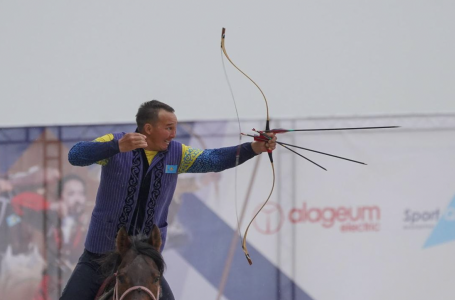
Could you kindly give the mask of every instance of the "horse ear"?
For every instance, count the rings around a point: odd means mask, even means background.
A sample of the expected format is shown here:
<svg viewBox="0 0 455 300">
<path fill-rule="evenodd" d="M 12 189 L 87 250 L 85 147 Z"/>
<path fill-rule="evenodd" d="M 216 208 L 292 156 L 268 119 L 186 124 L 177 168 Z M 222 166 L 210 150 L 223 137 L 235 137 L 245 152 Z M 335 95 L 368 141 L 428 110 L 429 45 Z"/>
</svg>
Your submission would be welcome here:
<svg viewBox="0 0 455 300">
<path fill-rule="evenodd" d="M 160 231 L 156 224 L 154 224 L 152 230 L 152 232 L 149 238 L 148 243 L 154 247 L 157 251 L 160 251 L 161 249 L 162 242 L 161 235 Z"/>
<path fill-rule="evenodd" d="M 124 227 L 121 227 L 117 234 L 116 243 L 117 251 L 122 255 L 131 248 L 131 243 L 126 230 Z"/>
</svg>

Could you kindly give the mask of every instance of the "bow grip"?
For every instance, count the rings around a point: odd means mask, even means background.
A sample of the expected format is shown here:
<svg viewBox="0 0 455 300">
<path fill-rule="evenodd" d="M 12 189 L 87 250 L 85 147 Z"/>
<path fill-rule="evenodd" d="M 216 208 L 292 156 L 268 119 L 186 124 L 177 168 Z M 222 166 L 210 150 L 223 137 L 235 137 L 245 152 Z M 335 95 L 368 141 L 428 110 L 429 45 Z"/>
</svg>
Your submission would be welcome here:
<svg viewBox="0 0 455 300">
<path fill-rule="evenodd" d="M 254 138 L 255 141 L 263 142 L 267 142 L 271 139 L 268 139 L 265 137 L 261 135 L 255 135 Z M 272 150 L 271 149 L 267 149 L 267 151 L 270 155 L 272 152 Z"/>
</svg>

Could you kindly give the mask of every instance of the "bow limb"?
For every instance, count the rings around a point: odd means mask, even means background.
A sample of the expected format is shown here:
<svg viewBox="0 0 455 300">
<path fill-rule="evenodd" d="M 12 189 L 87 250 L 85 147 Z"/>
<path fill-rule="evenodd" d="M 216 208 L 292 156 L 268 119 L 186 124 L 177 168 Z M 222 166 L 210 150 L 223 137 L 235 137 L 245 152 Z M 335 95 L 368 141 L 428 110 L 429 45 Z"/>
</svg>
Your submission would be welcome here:
<svg viewBox="0 0 455 300">
<path fill-rule="evenodd" d="M 245 231 L 242 243 L 242 248 L 248 261 L 250 265 L 252 265 L 252 261 L 251 259 L 248 251 L 246 242 L 248 231 L 251 225 L 254 221 L 257 216 L 260 212 L 265 206 L 268 202 L 273 192 L 275 183 L 275 174 L 274 165 L 272 161 L 271 165 L 273 174 L 273 180 L 272 187 L 269 194 L 267 199 L 253 217 L 248 225 L 246 230 Z"/>
<path fill-rule="evenodd" d="M 246 240 L 249 228 L 257 216 L 260 212 L 265 206 L 271 197 L 274 189 L 275 183 L 275 172 L 272 153 L 272 150 L 268 150 L 268 154 L 271 165 L 273 176 L 273 181 L 271 189 L 266 201 L 264 203 L 256 213 L 248 225 L 245 231 L 243 238 L 242 244 L 242 248 L 247 259 L 250 265 L 253 264 L 248 251 Z M 269 109 L 267 100 L 264 93 L 257 83 L 248 76 L 248 75 L 235 65 L 228 55 L 225 46 L 225 28 L 223 28 L 222 31 L 221 44 L 221 48 L 224 54 L 227 59 L 234 67 L 254 84 L 258 88 L 262 95 L 265 102 L 266 108 L 266 131 L 270 130 L 270 126 Z"/>
<path fill-rule="evenodd" d="M 258 88 L 262 95 L 264 99 L 266 107 L 266 117 L 267 115 L 266 124 L 266 130 L 270 130 L 269 121 L 270 121 L 269 114 L 269 110 L 268 103 L 266 97 L 264 93 L 257 83 L 253 80 L 244 72 L 234 64 L 228 55 L 226 51 L 225 44 L 225 28 L 222 29 L 222 34 L 221 47 L 223 52 L 225 56 L 232 65 L 240 72 L 246 77 Z"/>
</svg>

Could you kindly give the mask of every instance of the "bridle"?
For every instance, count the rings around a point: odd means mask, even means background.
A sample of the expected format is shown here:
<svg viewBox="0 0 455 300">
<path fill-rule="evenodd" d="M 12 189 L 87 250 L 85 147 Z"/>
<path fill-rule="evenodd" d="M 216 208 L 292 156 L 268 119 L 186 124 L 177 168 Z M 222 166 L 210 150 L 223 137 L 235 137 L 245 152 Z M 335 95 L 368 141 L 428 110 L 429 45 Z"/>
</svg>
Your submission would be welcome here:
<svg viewBox="0 0 455 300">
<path fill-rule="evenodd" d="M 157 295 L 157 297 L 147 288 L 144 286 L 134 286 L 126 290 L 119 298 L 118 287 L 118 282 L 117 273 L 115 273 L 116 281 L 116 285 L 115 283 L 114 290 L 113 299 L 116 300 L 123 300 L 127 294 L 128 294 L 133 291 L 137 290 L 144 291 L 152 300 L 156 300 L 159 298 L 160 290 L 160 286 L 158 286 Z"/>
</svg>

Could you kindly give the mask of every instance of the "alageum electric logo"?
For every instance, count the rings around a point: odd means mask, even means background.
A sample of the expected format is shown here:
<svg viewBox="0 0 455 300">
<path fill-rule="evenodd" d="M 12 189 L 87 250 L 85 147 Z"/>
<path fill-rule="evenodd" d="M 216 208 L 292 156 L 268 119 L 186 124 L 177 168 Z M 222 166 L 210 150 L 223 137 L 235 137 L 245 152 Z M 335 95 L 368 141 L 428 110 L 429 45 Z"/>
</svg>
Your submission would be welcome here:
<svg viewBox="0 0 455 300">
<path fill-rule="evenodd" d="M 307 207 L 307 203 L 305 201 L 300 208 L 297 207 L 290 210 L 289 215 L 289 219 L 293 224 L 302 223 L 318 223 L 325 228 L 331 228 L 338 225 L 341 232 L 376 232 L 380 230 L 381 209 L 377 206 L 365 206 L 347 207 L 343 206 L 335 207 L 325 207 L 321 208 L 313 207 Z"/>
</svg>

